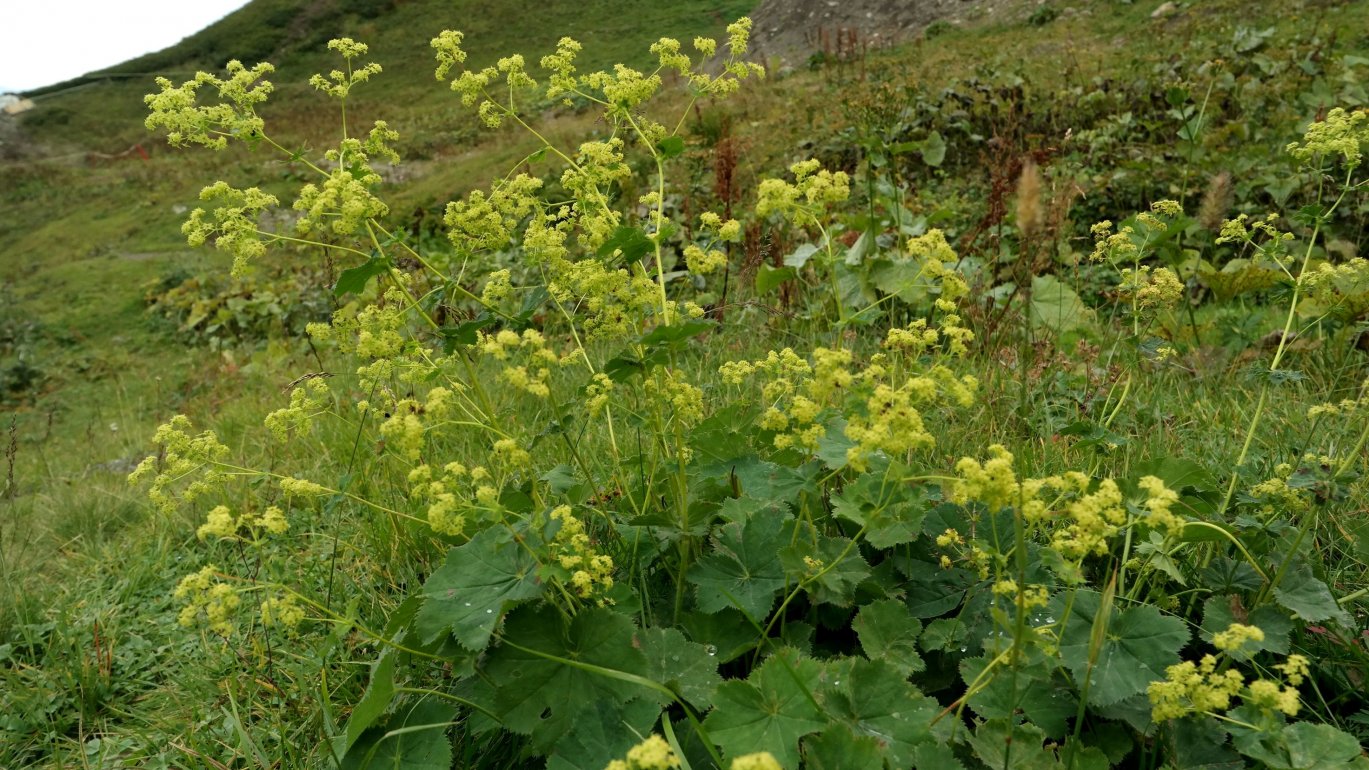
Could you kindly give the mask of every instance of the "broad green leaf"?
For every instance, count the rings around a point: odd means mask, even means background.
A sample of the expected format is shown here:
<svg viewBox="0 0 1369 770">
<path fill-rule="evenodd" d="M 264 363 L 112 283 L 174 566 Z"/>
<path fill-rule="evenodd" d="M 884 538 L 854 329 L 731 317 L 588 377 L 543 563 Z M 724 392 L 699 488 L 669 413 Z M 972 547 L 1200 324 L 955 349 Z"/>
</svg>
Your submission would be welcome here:
<svg viewBox="0 0 1369 770">
<path fill-rule="evenodd" d="M 883 660 L 873 661 L 855 659 L 847 662 L 841 674 L 833 673 L 834 679 L 822 693 L 822 701 L 829 714 L 847 726 L 858 736 L 871 736 L 884 744 L 890 764 L 896 767 L 910 767 L 913 763 L 914 753 L 919 745 L 936 742 L 931 722 L 941 709 L 935 700 L 923 695 L 909 683 L 899 670 Z"/>
<path fill-rule="evenodd" d="M 1072 288 L 1052 275 L 1039 275 L 1032 278 L 1032 287 L 1030 313 L 1033 324 L 1050 330 L 1058 334 L 1088 326 L 1093 321 L 1093 311 L 1085 305 Z"/>
<path fill-rule="evenodd" d="M 703 319 L 688 319 L 671 325 L 658 325 L 640 337 L 638 341 L 643 345 L 649 348 L 669 347 L 679 349 L 685 341 L 715 329 L 718 325 L 714 321 Z"/>
<path fill-rule="evenodd" d="M 617 228 L 613 234 L 597 249 L 597 256 L 604 258 L 612 257 L 617 252 L 621 252 L 621 259 L 623 263 L 630 264 L 639 260 L 655 247 L 653 243 L 642 228 L 624 225 Z"/>
<path fill-rule="evenodd" d="M 1136 479 L 1145 476 L 1154 476 L 1162 480 L 1168 488 L 1181 492 L 1188 487 L 1201 491 L 1211 491 L 1218 486 L 1206 468 L 1194 461 L 1166 456 L 1142 463 L 1134 467 L 1131 476 Z"/>
<path fill-rule="evenodd" d="M 711 704 L 713 693 L 722 681 L 717 672 L 718 661 L 716 649 L 712 653 L 703 645 L 688 641 L 679 630 L 672 628 L 648 628 L 640 631 L 638 635 L 647 664 L 647 678 L 669 687 L 698 709 L 707 709 Z"/>
<path fill-rule="evenodd" d="M 659 153 L 663 159 L 669 159 L 680 155 L 685 150 L 685 143 L 683 138 L 679 136 L 669 136 L 659 141 L 656 146 Z"/>
<path fill-rule="evenodd" d="M 915 749 L 913 767 L 918 768 L 934 768 L 938 770 L 964 770 L 964 766 L 955 755 L 954 751 L 949 745 L 925 743 L 920 745 Z"/>
<path fill-rule="evenodd" d="M 815 244 L 809 243 L 800 245 L 795 251 L 785 256 L 782 263 L 787 267 L 799 269 L 803 268 L 810 259 L 818 253 L 819 249 Z"/>
<path fill-rule="evenodd" d="M 947 146 L 943 136 L 937 131 L 932 131 L 921 143 L 919 150 L 925 163 L 932 167 L 938 167 L 944 162 Z"/>
<path fill-rule="evenodd" d="M 967 628 L 965 622 L 957 618 L 939 618 L 930 622 L 921 636 L 920 643 L 921 648 L 926 651 L 950 651 L 963 647 L 967 638 Z"/>
<path fill-rule="evenodd" d="M 715 533 L 711 550 L 690 568 L 687 579 L 696 586 L 699 606 L 704 612 L 715 612 L 728 607 L 736 607 L 757 623 L 767 617 L 774 602 L 775 593 L 786 585 L 785 571 L 780 561 L 779 550 L 788 544 L 786 520 L 787 516 L 772 510 L 760 510 L 744 522 L 734 522 L 721 526 Z"/>
<path fill-rule="evenodd" d="M 795 770 L 799 763 L 798 742 L 804 736 L 823 729 L 828 723 L 812 696 L 820 684 L 823 665 L 811 659 L 800 657 L 795 651 L 786 649 L 773 655 L 744 681 L 728 681 L 720 685 L 715 695 L 714 707 L 704 722 L 704 729 L 729 758 L 761 751 L 769 751 L 786 769 Z"/>
<path fill-rule="evenodd" d="M 367 284 L 371 278 L 384 274 L 391 268 L 387 259 L 373 256 L 360 265 L 342 271 L 339 275 L 334 288 L 334 295 L 340 297 L 346 294 L 359 294 L 364 291 Z"/>
<path fill-rule="evenodd" d="M 1235 743 L 1241 753 L 1264 764 L 1270 770 L 1344 770 L 1369 768 L 1369 762 L 1364 759 L 1359 742 L 1355 737 L 1329 725 L 1306 722 L 1297 722 L 1286 726 L 1276 735 L 1253 733 L 1244 737 L 1238 737 Z"/>
<path fill-rule="evenodd" d="M 757 295 L 765 296 L 784 283 L 797 277 L 797 270 L 793 267 L 774 267 L 763 264 L 757 270 L 755 280 L 755 290 Z"/>
<path fill-rule="evenodd" d="M 832 497 L 833 514 L 866 528 L 864 539 L 877 548 L 884 549 L 916 540 L 920 537 L 928 506 L 923 490 L 895 480 L 903 467 L 895 463 L 885 472 L 864 474 L 845 486 L 841 492 Z"/>
<path fill-rule="evenodd" d="M 1011 724 L 1007 719 L 996 719 L 982 723 L 967 740 L 977 757 L 989 768 L 1011 768 L 1015 770 L 1059 770 L 1060 766 L 1054 755 L 1042 746 L 1046 735 L 1033 724 Z"/>
<path fill-rule="evenodd" d="M 426 698 L 416 702 L 408 709 L 392 716 L 383 728 L 374 727 L 366 731 L 341 761 L 341 770 L 450 770 L 453 761 L 450 741 L 447 736 L 447 730 L 455 718 L 455 707 L 436 698 Z"/>
<path fill-rule="evenodd" d="M 1179 662 L 1179 651 L 1189 641 L 1190 631 L 1181 619 L 1163 614 L 1153 606 L 1135 606 L 1119 612 L 1114 609 L 1098 649 L 1090 665 L 1090 640 L 1094 619 L 1098 612 L 1101 598 L 1097 592 L 1080 590 L 1075 593 L 1075 599 L 1060 642 L 1060 657 L 1073 674 L 1077 685 L 1082 689 L 1087 681 L 1089 704 L 1105 706 L 1144 691 L 1150 682 L 1165 679 L 1165 668 Z M 1056 600 L 1056 611 L 1063 611 L 1059 604 L 1063 595 Z"/>
<path fill-rule="evenodd" d="M 756 630 L 738 610 L 728 608 L 715 613 L 697 612 L 684 613 L 680 618 L 679 626 L 721 664 L 729 662 L 755 648 L 760 632 Z"/>
<path fill-rule="evenodd" d="M 630 679 L 646 677 L 648 666 L 631 620 L 610 610 L 597 608 L 580 611 L 567 626 L 559 612 L 550 607 L 525 606 L 511 613 L 501 635 L 503 641 L 489 652 L 479 674 L 494 685 L 493 711 L 508 730 L 533 737 L 535 746 L 548 747 L 565 734 L 578 714 L 602 700 L 620 704 L 655 692 Z"/>
<path fill-rule="evenodd" d="M 995 670 L 985 684 L 981 681 L 981 688 L 969 698 L 968 704 L 980 718 L 989 719 L 1007 718 L 1021 712 L 1047 735 L 1057 740 L 1065 736 L 1068 720 L 1076 716 L 1078 703 L 1072 692 L 1056 683 L 1050 666 L 1044 658 L 1028 663 L 1019 663 L 1015 672 L 1006 666 Z M 967 686 L 979 678 L 990 661 L 985 655 L 962 659 L 960 663 L 961 678 Z"/>
<path fill-rule="evenodd" d="M 1305 621 L 1314 623 L 1333 619 L 1343 623 L 1348 622 L 1349 616 L 1338 604 L 1326 583 L 1315 577 L 1309 568 L 1304 565 L 1300 565 L 1288 572 L 1273 593 L 1279 604 L 1293 612 L 1296 616 Z"/>
<path fill-rule="evenodd" d="M 739 495 L 763 502 L 773 501 L 794 504 L 804 492 L 817 493 L 815 462 L 798 468 L 793 468 L 761 460 L 753 455 L 737 460 L 728 467 L 727 471 L 735 480 Z"/>
<path fill-rule="evenodd" d="M 537 578 L 538 562 L 502 527 L 493 527 L 479 533 L 468 543 L 450 550 L 446 563 L 429 577 L 422 590 L 424 601 L 414 624 L 425 645 L 447 630 L 465 647 L 473 651 L 483 650 L 504 613 L 517 603 L 540 596 L 543 588 Z"/>
<path fill-rule="evenodd" d="M 869 566 L 849 539 L 816 534 L 810 531 L 799 535 L 798 542 L 780 551 L 781 562 L 795 582 L 812 578 L 805 588 L 814 603 L 828 603 L 844 607 L 852 605 L 856 586 L 870 576 Z"/>
<path fill-rule="evenodd" d="M 570 732 L 556 743 L 553 753 L 548 757 L 547 770 L 603 770 L 612 760 L 620 758 L 640 741 L 638 735 L 649 735 L 660 713 L 659 705 L 648 699 L 637 699 L 622 705 L 609 700 L 598 701 L 575 716 Z"/>
<path fill-rule="evenodd" d="M 1201 637 L 1210 643 L 1214 634 L 1224 631 L 1234 623 L 1256 626 L 1264 632 L 1264 640 L 1257 642 L 1249 641 L 1240 649 L 1227 652 L 1234 658 L 1242 661 L 1251 659 L 1258 652 L 1267 651 L 1286 656 L 1289 651 L 1289 638 L 1293 624 L 1285 611 L 1270 605 L 1261 606 L 1247 613 L 1237 595 L 1225 596 L 1211 596 L 1203 604 L 1202 630 Z"/>
<path fill-rule="evenodd" d="M 803 742 L 804 767 L 810 770 L 883 770 L 885 763 L 881 742 L 873 736 L 855 736 L 847 725 L 833 724 L 817 735 L 806 738 Z"/>
<path fill-rule="evenodd" d="M 389 707 L 395 692 L 395 671 L 396 659 L 400 653 L 394 645 L 384 645 L 377 660 L 372 664 L 368 685 L 361 699 L 357 702 L 350 715 L 344 732 L 334 739 L 333 751 L 335 756 L 344 756 L 367 729 L 371 727 Z M 397 643 L 402 642 L 405 630 L 419 608 L 421 598 L 415 594 L 402 602 L 388 620 L 383 634 L 386 638 Z"/>
<path fill-rule="evenodd" d="M 1174 720 L 1166 723 L 1160 735 L 1164 743 L 1164 748 L 1176 770 L 1244 770 L 1246 764 L 1228 745 L 1228 734 L 1215 719 L 1204 716 Z"/>
<path fill-rule="evenodd" d="M 917 652 L 916 641 L 922 629 L 922 623 L 912 616 L 901 602 L 885 599 L 863 606 L 852 621 L 852 628 L 857 634 L 863 651 L 869 660 L 883 660 L 906 677 L 925 668 L 925 664 Z"/>
<path fill-rule="evenodd" d="M 920 262 L 911 259 L 895 260 L 884 258 L 867 260 L 869 281 L 882 292 L 896 296 L 905 303 L 912 305 L 926 304 L 936 284 L 930 274 L 926 272 Z"/>
</svg>

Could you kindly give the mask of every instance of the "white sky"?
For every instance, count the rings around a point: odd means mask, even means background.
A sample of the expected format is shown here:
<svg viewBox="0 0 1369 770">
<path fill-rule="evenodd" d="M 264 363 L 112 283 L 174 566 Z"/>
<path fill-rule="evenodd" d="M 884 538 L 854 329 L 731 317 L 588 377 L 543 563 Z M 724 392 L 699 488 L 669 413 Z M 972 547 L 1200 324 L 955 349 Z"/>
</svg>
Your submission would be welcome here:
<svg viewBox="0 0 1369 770">
<path fill-rule="evenodd" d="M 0 92 L 23 90 L 59 82 L 173 45 L 245 4 L 248 0 L 18 0 L 14 2 L 0 2 Z"/>
</svg>

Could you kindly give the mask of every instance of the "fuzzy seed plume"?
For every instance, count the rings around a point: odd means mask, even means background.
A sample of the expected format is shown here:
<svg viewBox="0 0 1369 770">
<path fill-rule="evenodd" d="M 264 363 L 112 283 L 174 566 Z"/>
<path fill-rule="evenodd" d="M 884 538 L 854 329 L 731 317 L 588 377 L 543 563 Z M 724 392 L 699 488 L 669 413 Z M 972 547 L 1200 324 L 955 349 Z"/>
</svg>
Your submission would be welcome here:
<svg viewBox="0 0 1369 770">
<path fill-rule="evenodd" d="M 1232 178 L 1229 172 L 1223 171 L 1212 178 L 1206 190 L 1199 209 L 1199 222 L 1206 229 L 1213 232 L 1218 232 L 1226 218 L 1232 204 Z"/>
</svg>

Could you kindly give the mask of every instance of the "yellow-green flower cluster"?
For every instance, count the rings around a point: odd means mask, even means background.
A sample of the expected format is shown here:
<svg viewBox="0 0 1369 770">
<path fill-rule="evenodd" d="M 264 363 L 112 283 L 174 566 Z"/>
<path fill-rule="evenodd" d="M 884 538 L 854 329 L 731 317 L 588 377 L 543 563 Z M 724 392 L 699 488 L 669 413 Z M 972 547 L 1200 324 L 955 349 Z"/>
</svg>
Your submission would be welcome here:
<svg viewBox="0 0 1369 770">
<path fill-rule="evenodd" d="M 1336 266 L 1324 262 L 1302 276 L 1308 292 L 1308 309 L 1317 314 L 1329 314 L 1341 319 L 1359 319 L 1369 313 L 1369 261 L 1358 256 L 1344 263 Z"/>
<path fill-rule="evenodd" d="M 263 534 L 280 535 L 288 531 L 289 524 L 282 510 L 276 506 L 270 506 L 260 513 L 245 512 L 240 516 L 234 516 L 228 506 L 218 505 L 207 514 L 206 522 L 197 529 L 197 538 L 201 540 L 209 538 L 243 540 L 252 543 L 259 542 Z"/>
<path fill-rule="evenodd" d="M 989 459 L 982 462 L 972 457 L 960 458 L 955 467 L 957 478 L 951 485 L 946 499 L 960 505 L 966 505 L 973 501 L 981 502 L 991 513 L 1010 505 L 1020 505 L 1027 502 L 1023 486 L 1018 482 L 1014 468 L 1014 455 L 999 443 L 988 446 Z"/>
<path fill-rule="evenodd" d="M 768 752 L 759 752 L 735 757 L 730 764 L 730 770 L 783 770 L 782 766 L 774 756 Z"/>
<path fill-rule="evenodd" d="M 628 751 L 625 760 L 612 760 L 604 770 L 670 770 L 680 766 L 680 760 L 675 756 L 668 743 L 660 736 L 652 734 Z"/>
<path fill-rule="evenodd" d="M 1296 716 L 1300 709 L 1300 699 L 1297 689 L 1308 675 L 1309 663 L 1305 657 L 1295 654 L 1273 667 L 1284 675 L 1284 682 L 1267 679 L 1257 679 L 1248 683 L 1240 672 L 1231 667 L 1219 673 L 1219 661 L 1216 656 L 1206 655 L 1197 663 L 1185 661 L 1167 668 L 1165 680 L 1152 682 L 1148 688 L 1153 720 L 1158 721 L 1180 718 L 1193 714 L 1214 714 L 1231 708 L 1233 698 L 1239 696 L 1246 704 L 1268 712 L 1279 712 L 1287 716 Z M 1213 638 L 1220 650 L 1236 650 L 1246 642 L 1262 640 L 1263 634 L 1260 629 L 1235 624 Z"/>
<path fill-rule="evenodd" d="M 241 597 L 232 585 L 215 580 L 218 567 L 210 565 L 181 579 L 173 593 L 174 600 L 185 602 L 178 616 L 178 623 L 184 627 L 190 627 L 203 620 L 210 631 L 226 637 L 233 631 L 232 618 L 241 604 Z"/>
<path fill-rule="evenodd" d="M 1213 646 L 1222 651 L 1228 653 L 1239 651 L 1248 643 L 1253 642 L 1259 643 L 1265 639 L 1265 635 L 1261 627 L 1232 623 L 1225 630 L 1215 633 L 1212 640 Z"/>
<path fill-rule="evenodd" d="M 498 505 L 498 492 L 487 469 L 481 465 L 468 469 L 459 462 L 450 462 L 442 468 L 440 478 L 434 478 L 434 470 L 429 465 L 419 465 L 409 472 L 410 496 L 415 500 L 428 503 L 427 515 L 430 526 L 438 533 L 453 536 L 461 535 L 467 528 L 469 514 L 477 513 L 480 509 L 495 510 Z"/>
<path fill-rule="evenodd" d="M 1355 418 L 1369 410 L 1369 378 L 1361 384 L 1360 397 L 1352 399 L 1343 399 L 1337 403 L 1326 403 L 1310 407 L 1307 414 L 1309 420 L 1313 420 L 1324 417 L 1333 418 Z"/>
<path fill-rule="evenodd" d="M 994 595 L 1011 599 L 1014 604 L 1020 602 L 1023 608 L 1028 610 L 1046 606 L 1049 602 L 1050 597 L 1049 590 L 1043 585 L 1028 585 L 1024 590 L 1019 588 L 1018 583 L 1012 579 L 1002 579 L 994 583 L 990 590 Z"/>
<path fill-rule="evenodd" d="M 1074 471 L 1048 477 L 1017 480 L 1012 453 L 999 444 L 989 448 L 989 459 L 982 462 L 973 458 L 962 458 L 956 465 L 957 479 L 948 486 L 947 499 L 961 505 L 978 501 L 992 512 L 1008 506 L 1014 506 L 1029 525 L 1044 525 L 1050 534 L 1050 547 L 1071 563 L 1077 563 L 1087 556 L 1106 553 L 1110 539 L 1128 522 L 1122 494 L 1115 481 L 1105 478 L 1095 486 L 1087 475 Z M 1152 516 L 1160 526 L 1183 524 L 1167 510 L 1177 498 L 1161 484 L 1145 483 L 1149 494 L 1147 505 L 1154 505 Z"/>
<path fill-rule="evenodd" d="M 1307 491 L 1292 486 L 1287 482 L 1295 470 L 1291 465 L 1284 463 L 1276 467 L 1274 476 L 1251 486 L 1246 493 L 1260 506 L 1261 511 L 1267 514 L 1279 513 L 1289 515 L 1308 510 L 1311 506 Z"/>
<path fill-rule="evenodd" d="M 345 99 L 354 85 L 369 80 L 372 75 L 378 74 L 383 70 L 379 64 L 372 62 L 357 68 L 351 67 L 351 60 L 366 54 L 369 49 L 367 45 L 345 37 L 328 41 L 328 48 L 341 54 L 348 62 L 347 71 L 332 70 L 326 78 L 321 74 L 314 74 L 309 81 L 311 85 L 335 98 Z"/>
<path fill-rule="evenodd" d="M 1091 226 L 1091 232 L 1095 238 L 1095 247 L 1089 258 L 1093 262 L 1122 262 L 1131 261 L 1139 256 L 1139 249 L 1133 238 L 1134 228 L 1125 226 L 1113 233 L 1113 223 L 1107 219 Z"/>
<path fill-rule="evenodd" d="M 201 246 L 212 237 L 215 248 L 233 255 L 232 275 L 239 278 L 243 275 L 249 262 L 265 253 L 264 235 L 258 228 L 258 219 L 265 210 L 278 205 L 278 199 L 254 187 L 240 190 L 220 181 L 201 190 L 200 200 L 221 202 L 211 213 L 202 208 L 195 208 L 181 228 L 190 246 Z"/>
<path fill-rule="evenodd" d="M 588 413 L 591 417 L 598 417 L 608 405 L 615 385 L 612 379 L 603 373 L 595 373 L 585 390 L 585 406 Z"/>
<path fill-rule="evenodd" d="M 550 518 L 560 524 L 550 547 L 551 555 L 555 562 L 570 573 L 569 581 L 571 589 L 582 599 L 597 598 L 600 604 L 604 603 L 603 595 L 612 588 L 614 564 L 612 558 L 596 550 L 581 520 L 575 516 L 570 505 L 562 505 L 551 511 Z"/>
<path fill-rule="evenodd" d="M 509 329 L 504 329 L 492 334 L 481 333 L 478 337 L 477 347 L 483 354 L 506 364 L 499 375 L 501 380 L 518 390 L 542 398 L 548 398 L 550 394 L 551 367 L 562 363 L 562 358 L 550 348 L 542 334 L 534 329 L 527 329 L 521 335 Z"/>
<path fill-rule="evenodd" d="M 370 189 L 381 182 L 380 176 L 366 166 L 363 158 L 355 161 L 363 165 L 360 177 L 350 168 L 340 164 L 319 186 L 312 183 L 304 185 L 293 205 L 294 209 L 303 212 L 296 222 L 296 230 L 302 234 L 307 234 L 326 224 L 331 233 L 338 235 L 352 235 L 363 229 L 368 220 L 385 216 L 388 212 L 388 206 L 372 193 Z M 342 157 L 360 156 L 361 144 L 356 140 L 345 140 L 356 145 L 350 156 L 343 152 Z"/>
<path fill-rule="evenodd" d="M 1294 238 L 1292 233 L 1279 230 L 1274 224 L 1280 216 L 1276 213 L 1270 213 L 1263 219 L 1251 220 L 1247 214 L 1241 214 L 1234 218 L 1223 223 L 1216 243 L 1236 242 L 1254 244 L 1256 235 L 1263 235 L 1265 243 L 1259 246 L 1260 250 L 1276 257 L 1282 245 Z"/>
<path fill-rule="evenodd" d="M 1165 680 L 1152 682 L 1146 690 L 1152 706 L 1152 718 L 1158 722 L 1179 718 L 1195 713 L 1213 713 L 1230 709 L 1232 698 L 1240 693 L 1245 683 L 1242 674 L 1232 667 L 1218 673 L 1218 659 L 1212 655 L 1206 655 L 1197 663 L 1186 661 L 1167 667 Z"/>
<path fill-rule="evenodd" d="M 819 214 L 832 204 L 846 200 L 849 196 L 849 177 L 845 172 L 822 169 L 818 160 L 810 159 L 793 164 L 790 168 L 795 177 L 795 183 L 790 183 L 780 179 L 768 179 L 761 181 L 756 213 L 761 216 L 778 214 L 798 224 L 815 223 Z"/>
<path fill-rule="evenodd" d="M 884 346 L 888 351 L 895 351 L 911 359 L 916 359 L 938 347 L 947 355 L 954 357 L 963 356 L 968 352 L 968 343 L 974 340 L 974 331 L 960 325 L 961 319 L 958 314 L 948 313 L 941 317 L 939 327 L 930 327 L 926 319 L 916 319 L 903 328 L 891 329 L 886 335 Z M 949 300 L 939 299 L 938 303 Z"/>
<path fill-rule="evenodd" d="M 1340 156 L 1346 167 L 1353 168 L 1359 165 L 1362 160 L 1362 146 L 1369 142 L 1369 111 L 1362 109 L 1350 111 L 1337 107 L 1330 110 L 1323 120 L 1310 123 L 1304 133 L 1302 141 L 1290 143 L 1286 149 L 1295 158 L 1305 161 L 1317 159 L 1324 156 Z"/>
<path fill-rule="evenodd" d="M 217 150 L 225 147 L 229 138 L 252 140 L 260 138 L 264 122 L 255 113 L 256 106 L 265 101 L 273 90 L 272 83 L 261 78 L 275 70 L 270 64 L 261 63 L 249 69 L 236 60 L 227 63 L 227 79 L 221 79 L 209 73 L 198 72 L 193 79 L 177 86 L 170 80 L 160 77 L 155 80 L 161 92 L 147 95 L 144 100 L 151 113 L 144 123 L 148 130 L 166 129 L 168 141 L 173 146 L 198 144 Z M 218 104 L 199 106 L 197 93 L 200 88 L 207 85 L 217 91 L 221 100 Z"/>
<path fill-rule="evenodd" d="M 283 442 L 289 439 L 292 435 L 305 429 L 314 416 L 322 412 L 332 397 L 323 376 L 311 376 L 291 390 L 289 406 L 272 412 L 265 418 L 265 425 L 275 438 Z"/>
<path fill-rule="evenodd" d="M 394 451 L 400 457 L 409 461 L 418 461 L 425 443 L 426 427 L 424 420 L 419 414 L 423 407 L 416 399 L 400 399 L 389 409 L 389 417 L 379 425 L 380 435 L 384 438 L 387 449 Z"/>
<path fill-rule="evenodd" d="M 703 395 L 701 389 L 687 382 L 679 372 L 662 368 L 657 370 L 643 381 L 644 391 L 648 399 L 656 399 L 668 406 L 671 419 L 678 428 L 687 428 L 693 426 L 703 419 L 704 414 Z"/>
<path fill-rule="evenodd" d="M 1185 519 L 1172 511 L 1173 506 L 1179 502 L 1179 493 L 1168 488 L 1161 479 L 1153 476 L 1144 476 L 1138 482 L 1138 488 L 1148 495 L 1144 503 L 1147 513 L 1146 521 L 1151 527 L 1164 531 L 1169 537 L 1181 533 L 1185 525 Z"/>
<path fill-rule="evenodd" d="M 1134 301 L 1137 310 L 1152 310 L 1167 309 L 1176 306 L 1184 294 L 1184 285 L 1173 270 L 1167 267 L 1153 268 L 1143 265 L 1135 269 L 1127 268 L 1121 269 L 1121 280 L 1117 288 L 1119 297 L 1128 301 Z"/>
<path fill-rule="evenodd" d="M 289 631 L 296 629 L 305 617 L 305 610 L 298 605 L 293 594 L 269 597 L 260 603 L 260 608 L 262 623 L 268 627 L 279 627 Z"/>
<path fill-rule="evenodd" d="M 285 477 L 278 479 L 279 488 L 288 495 L 300 498 L 316 498 L 331 495 L 333 491 L 315 482 L 305 479 L 290 477 Z"/>
<path fill-rule="evenodd" d="M 151 501 L 158 509 L 168 513 L 175 510 L 181 502 L 190 502 L 210 492 L 227 477 L 218 466 L 230 453 L 211 430 L 192 437 L 189 432 L 192 426 L 187 416 L 178 415 L 155 431 L 153 442 L 162 448 L 160 454 L 146 457 L 128 478 L 131 484 L 138 483 L 150 476 L 152 481 L 148 494 Z"/>
<path fill-rule="evenodd" d="M 590 339 L 616 338 L 639 333 L 642 322 L 658 305 L 657 285 L 651 278 L 642 273 L 611 267 L 593 257 L 575 262 L 560 260 L 554 262 L 549 273 L 548 291 L 564 306 L 575 307 Z"/>
<path fill-rule="evenodd" d="M 516 225 L 538 208 L 537 192 L 542 188 L 542 181 L 521 173 L 511 179 L 501 181 L 493 186 L 488 196 L 480 190 L 471 191 L 466 200 L 449 203 L 444 216 L 444 221 L 448 228 L 448 238 L 462 249 L 501 249 L 510 245 Z"/>
</svg>

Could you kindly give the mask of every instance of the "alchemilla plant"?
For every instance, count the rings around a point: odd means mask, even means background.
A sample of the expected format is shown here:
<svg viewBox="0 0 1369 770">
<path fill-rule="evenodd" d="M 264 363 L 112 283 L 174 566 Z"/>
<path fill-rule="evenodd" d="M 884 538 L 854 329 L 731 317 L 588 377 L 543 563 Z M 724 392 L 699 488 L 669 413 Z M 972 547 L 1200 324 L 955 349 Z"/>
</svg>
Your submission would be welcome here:
<svg viewBox="0 0 1369 770">
<path fill-rule="evenodd" d="M 265 668 L 284 703 L 318 702 L 317 762 L 329 766 L 447 767 L 497 746 L 511 764 L 571 768 L 846 768 L 1369 767 L 1355 739 L 1327 721 L 1316 658 L 1295 647 L 1298 629 L 1348 629 L 1351 616 L 1331 592 L 1314 541 L 1351 488 L 1365 443 L 1364 394 L 1319 409 L 1324 444 L 1281 457 L 1268 477 L 1246 462 L 1301 314 L 1312 304 L 1326 314 L 1363 299 L 1363 261 L 1333 264 L 1319 257 L 1319 227 L 1362 186 L 1360 148 L 1369 138 L 1365 113 L 1334 111 L 1288 148 L 1323 191 L 1300 215 L 1302 254 L 1291 253 L 1281 219 L 1228 221 L 1220 236 L 1279 270 L 1289 306 L 1234 473 L 1218 478 L 1190 458 L 1153 458 L 1107 473 L 1102 452 L 1077 451 L 1078 468 L 1041 474 L 1022 436 L 991 437 L 950 463 L 941 436 L 982 407 L 983 388 L 964 360 L 976 352 L 982 278 L 938 229 L 897 237 L 877 288 L 846 246 L 850 173 L 804 158 L 760 187 L 746 215 L 684 209 L 677 189 L 686 120 L 697 101 L 726 99 L 765 74 L 745 58 L 751 21 L 731 24 L 727 40 L 658 41 L 653 69 L 580 70 L 580 43 L 565 37 L 535 68 L 517 54 L 471 69 L 461 32 L 445 31 L 432 40 L 438 78 L 489 127 L 522 131 L 536 146 L 508 174 L 445 208 L 446 246 L 424 249 L 388 220 L 379 163 L 398 163 L 396 131 L 381 120 L 358 130 L 348 105 L 383 70 L 350 38 L 331 41 L 339 69 L 309 80 L 343 115 L 339 143 L 314 160 L 277 142 L 257 110 L 272 93 L 267 63 L 159 86 L 147 121 L 174 145 L 255 144 L 305 166 L 313 177 L 286 204 L 265 190 L 212 183 L 183 228 L 188 241 L 226 251 L 241 274 L 279 245 L 304 246 L 351 265 L 336 280 L 337 312 L 307 331 L 336 371 L 304 373 L 262 431 L 282 448 L 268 467 L 244 467 L 216 434 L 177 417 L 156 434 L 158 449 L 133 475 L 160 510 L 197 510 L 206 562 L 175 587 L 182 625 L 203 630 L 206 644 L 237 647 L 243 666 Z M 1157 320 L 1187 300 L 1187 274 L 1155 262 L 1152 245 L 1184 215 L 1178 202 L 1160 201 L 1128 225 L 1097 224 L 1092 262 L 1115 267 L 1116 360 L 1130 368 L 1165 366 L 1174 349 L 1145 343 Z M 810 307 L 774 349 L 733 357 L 720 318 L 739 277 L 735 245 L 760 225 L 808 242 L 784 268 Z M 558 101 L 601 113 L 600 132 L 573 147 L 545 140 L 532 116 Z M 339 665 L 369 649 L 364 692 L 343 704 L 332 699 L 355 669 Z M 1129 378 L 1116 387 L 1095 430 L 1100 449 L 1131 394 Z M 368 543 L 340 540 L 339 517 L 370 519 Z M 288 204 L 294 230 L 264 228 L 262 214 Z M 361 608 L 354 580 L 388 601 Z"/>
</svg>

